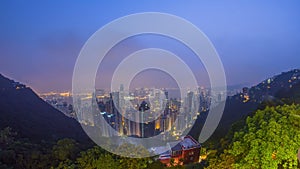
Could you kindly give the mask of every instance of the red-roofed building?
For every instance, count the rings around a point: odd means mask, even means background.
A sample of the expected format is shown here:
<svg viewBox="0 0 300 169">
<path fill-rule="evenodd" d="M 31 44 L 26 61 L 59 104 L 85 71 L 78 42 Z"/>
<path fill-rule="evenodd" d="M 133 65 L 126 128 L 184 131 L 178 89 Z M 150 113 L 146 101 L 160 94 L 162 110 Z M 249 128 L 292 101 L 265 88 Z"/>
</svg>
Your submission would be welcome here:
<svg viewBox="0 0 300 169">
<path fill-rule="evenodd" d="M 199 162 L 200 151 L 201 147 L 200 143 L 198 143 L 195 139 L 190 136 L 185 136 L 180 142 L 172 143 L 168 143 L 169 147 L 170 147 L 168 151 L 159 156 L 159 160 L 163 163 L 168 166 L 172 163 L 175 165 L 182 165 L 186 164 Z"/>
</svg>

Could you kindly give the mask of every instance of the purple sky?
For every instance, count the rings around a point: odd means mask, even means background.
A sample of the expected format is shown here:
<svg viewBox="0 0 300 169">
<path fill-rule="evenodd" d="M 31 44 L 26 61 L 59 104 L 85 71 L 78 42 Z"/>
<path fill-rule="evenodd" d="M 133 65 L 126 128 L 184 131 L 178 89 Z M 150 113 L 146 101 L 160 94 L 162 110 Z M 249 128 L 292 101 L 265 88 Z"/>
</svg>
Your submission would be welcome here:
<svg viewBox="0 0 300 169">
<path fill-rule="evenodd" d="M 1 23 L 0 32 L 0 73 L 28 85 L 39 92 L 71 90 L 72 73 L 76 59 L 85 41 L 97 30 L 109 22 L 125 15 L 140 12 L 161 12 L 173 14 L 186 19 L 193 23 L 205 33 L 215 46 L 223 62 L 228 84 L 250 83 L 255 84 L 268 77 L 293 68 L 300 68 L 300 31 L 300 1 L 278 2 L 270 1 L 232 2 L 218 2 L 176 1 L 172 0 L 160 1 L 116 1 L 87 3 L 76 1 L 18 1 L 2 0 L 0 4 L 0 19 Z M 170 42 L 167 38 L 147 37 L 138 37 L 130 41 L 125 45 L 120 44 L 121 54 L 128 53 L 144 47 L 160 47 L 171 50 L 180 55 L 188 56 L 189 52 L 176 42 L 171 42 L 166 45 L 162 42 Z M 99 71 L 113 69 L 115 62 L 108 59 L 114 59 L 108 55 L 105 66 L 100 68 Z M 153 76 L 148 71 L 147 77 L 158 86 L 162 82 L 155 79 L 166 75 L 160 74 Z M 196 72 L 205 72 L 200 64 L 193 64 L 192 59 L 186 58 Z M 204 81 L 208 77 L 199 73 L 200 78 Z M 101 83 L 98 77 L 97 83 L 101 87 Z"/>
</svg>

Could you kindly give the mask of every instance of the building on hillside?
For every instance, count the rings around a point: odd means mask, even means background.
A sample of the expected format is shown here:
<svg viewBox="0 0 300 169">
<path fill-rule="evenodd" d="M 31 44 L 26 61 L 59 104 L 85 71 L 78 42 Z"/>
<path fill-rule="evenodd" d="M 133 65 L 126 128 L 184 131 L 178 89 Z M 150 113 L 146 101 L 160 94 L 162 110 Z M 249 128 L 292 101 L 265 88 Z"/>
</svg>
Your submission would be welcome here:
<svg viewBox="0 0 300 169">
<path fill-rule="evenodd" d="M 175 165 L 182 165 L 199 162 L 200 151 L 201 147 L 200 143 L 190 136 L 185 136 L 180 142 L 172 143 L 168 143 L 169 149 L 169 150 L 159 156 L 159 160 L 164 164 L 167 166 L 170 166 L 172 162 Z"/>
</svg>

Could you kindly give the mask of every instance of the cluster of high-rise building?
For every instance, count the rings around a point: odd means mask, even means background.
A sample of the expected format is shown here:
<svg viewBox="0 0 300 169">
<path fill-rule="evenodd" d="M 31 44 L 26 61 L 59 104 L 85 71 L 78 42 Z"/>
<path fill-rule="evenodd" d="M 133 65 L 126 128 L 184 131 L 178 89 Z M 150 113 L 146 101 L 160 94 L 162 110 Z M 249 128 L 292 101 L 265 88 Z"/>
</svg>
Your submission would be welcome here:
<svg viewBox="0 0 300 169">
<path fill-rule="evenodd" d="M 115 130 L 119 135 L 124 135 L 136 137 L 150 137 L 158 134 L 165 131 L 170 131 L 176 119 L 180 109 L 180 102 L 175 99 L 169 99 L 167 90 L 162 93 L 158 90 L 146 91 L 142 90 L 140 91 L 136 91 L 126 96 L 122 90 L 108 94 L 110 95 L 97 95 L 95 96 L 99 111 L 94 112 L 94 125 L 100 125 L 104 131 L 105 135 L 109 136 L 113 135 L 113 132 L 107 132 L 107 128 L 103 127 L 99 116 L 100 114 L 104 118 L 111 128 Z"/>
<path fill-rule="evenodd" d="M 99 128 L 101 135 L 107 137 L 114 136 L 151 137 L 160 134 L 178 138 L 188 129 L 192 127 L 193 123 L 201 112 L 209 111 L 211 105 L 222 101 L 225 97 L 223 92 L 213 93 L 208 88 L 200 87 L 195 91 L 187 90 L 181 99 L 179 89 L 165 89 L 143 88 L 138 88 L 132 91 L 125 91 L 123 85 L 121 85 L 118 91 L 108 92 L 103 89 L 97 89 L 92 93 L 82 93 L 78 96 L 74 97 L 69 92 L 61 93 L 52 93 L 41 94 L 40 96 L 49 103 L 69 116 L 77 119 L 82 124 L 89 126 L 94 126 Z M 73 99 L 73 105 L 71 103 Z"/>
<path fill-rule="evenodd" d="M 120 90 L 108 93 L 101 89 L 96 90 L 93 94 L 85 95 L 74 101 L 78 107 L 76 108 L 78 121 L 86 125 L 99 127 L 102 135 L 108 137 L 116 135 L 120 136 L 143 137 L 151 137 L 160 134 L 165 134 L 178 139 L 185 131 L 193 126 L 193 124 L 200 112 L 208 111 L 212 101 L 210 91 L 204 88 L 200 88 L 195 91 L 187 91 L 183 99 L 173 98 L 169 98 L 169 93 L 167 89 L 155 89 L 141 88 L 131 92 L 125 91 L 121 84 Z M 214 102 L 221 101 L 222 97 L 220 94 Z"/>
</svg>

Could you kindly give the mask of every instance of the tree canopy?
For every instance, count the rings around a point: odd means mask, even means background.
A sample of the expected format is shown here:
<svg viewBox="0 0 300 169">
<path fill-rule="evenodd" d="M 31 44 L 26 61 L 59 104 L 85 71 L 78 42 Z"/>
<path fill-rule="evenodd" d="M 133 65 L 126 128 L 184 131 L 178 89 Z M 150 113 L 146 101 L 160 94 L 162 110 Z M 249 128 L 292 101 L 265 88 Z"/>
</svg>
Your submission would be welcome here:
<svg viewBox="0 0 300 169">
<path fill-rule="evenodd" d="M 258 110 L 253 117 L 248 117 L 246 121 L 246 126 L 239 131 L 235 132 L 231 149 L 228 152 L 235 157 L 235 163 L 233 166 L 237 168 L 296 168 L 299 166 L 297 158 L 297 151 L 300 147 L 300 105 L 283 105 L 285 106 L 267 107 L 263 110 Z"/>
</svg>

